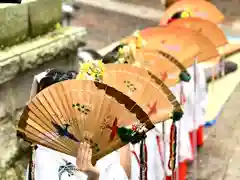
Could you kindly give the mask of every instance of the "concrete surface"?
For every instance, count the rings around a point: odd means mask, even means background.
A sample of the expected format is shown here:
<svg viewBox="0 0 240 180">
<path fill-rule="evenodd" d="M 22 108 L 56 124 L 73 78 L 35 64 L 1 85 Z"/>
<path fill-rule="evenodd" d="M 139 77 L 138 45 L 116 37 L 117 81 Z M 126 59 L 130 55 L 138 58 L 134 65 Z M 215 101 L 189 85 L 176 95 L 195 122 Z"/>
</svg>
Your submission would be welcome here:
<svg viewBox="0 0 240 180">
<path fill-rule="evenodd" d="M 129 35 L 137 29 L 155 25 L 157 24 L 156 21 L 139 18 L 116 12 L 111 11 L 107 11 L 103 9 L 83 4 L 80 4 L 81 8 L 79 12 L 76 13 L 75 18 L 72 23 L 75 26 L 82 26 L 87 28 L 87 35 L 85 39 L 87 43 L 87 46 L 95 49 L 99 49 L 103 48 L 120 39 L 125 36 Z"/>
<path fill-rule="evenodd" d="M 159 21 L 159 19 L 162 15 L 163 12 L 161 10 L 155 9 L 152 7 L 147 6 L 149 7 L 144 6 L 144 2 L 143 4 L 136 5 L 129 3 L 117 1 L 109 0 L 87 0 L 75 0 L 78 2 L 82 4 L 83 4 L 99 8 L 104 9 L 108 11 L 112 11 L 120 13 L 127 15 L 129 15 L 144 19 L 153 20 Z"/>
</svg>

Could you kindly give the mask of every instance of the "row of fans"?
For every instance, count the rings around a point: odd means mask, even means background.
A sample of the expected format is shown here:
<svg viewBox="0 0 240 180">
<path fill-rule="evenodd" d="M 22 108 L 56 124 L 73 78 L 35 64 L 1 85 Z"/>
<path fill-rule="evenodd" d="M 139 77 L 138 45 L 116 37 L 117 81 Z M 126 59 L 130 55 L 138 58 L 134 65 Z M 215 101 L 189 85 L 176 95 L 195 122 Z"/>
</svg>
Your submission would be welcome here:
<svg viewBox="0 0 240 180">
<path fill-rule="evenodd" d="M 161 21 L 160 26 L 150 27 L 135 33 L 131 36 L 124 38 L 114 50 L 106 54 L 105 59 L 108 58 L 116 59 L 121 64 L 103 64 L 102 61 L 94 61 L 90 63 L 82 64 L 76 79 L 63 81 L 52 85 L 44 89 L 35 96 L 28 104 L 25 108 L 20 120 L 18 128 L 18 134 L 31 143 L 36 143 L 73 156 L 77 155 L 77 146 L 79 142 L 86 141 L 90 144 L 93 150 L 93 162 L 128 143 L 135 143 L 139 142 L 145 138 L 145 133 L 155 127 L 154 124 L 171 119 L 175 122 L 181 119 L 183 112 L 181 105 L 173 94 L 169 89 L 182 81 L 189 82 L 191 78 L 186 69 L 187 68 L 203 62 L 213 65 L 218 64 L 222 56 L 228 53 L 238 49 L 238 46 L 229 44 L 223 32 L 216 23 L 222 22 L 223 16 L 214 6 L 207 2 L 202 0 L 191 1 L 187 0 L 183 0 L 170 7 Z M 174 157 L 169 159 L 174 162 Z M 172 152 L 171 156 L 177 153 Z M 171 163 L 173 168 L 175 163 Z M 174 143 L 174 137 L 171 143 Z"/>
</svg>

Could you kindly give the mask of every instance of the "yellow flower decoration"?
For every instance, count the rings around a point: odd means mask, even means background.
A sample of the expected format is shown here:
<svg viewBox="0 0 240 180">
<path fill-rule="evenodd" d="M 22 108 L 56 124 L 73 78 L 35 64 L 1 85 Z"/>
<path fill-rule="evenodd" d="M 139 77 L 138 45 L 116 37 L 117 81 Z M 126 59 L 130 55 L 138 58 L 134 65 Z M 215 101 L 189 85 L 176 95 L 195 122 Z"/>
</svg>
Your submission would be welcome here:
<svg viewBox="0 0 240 180">
<path fill-rule="evenodd" d="M 133 34 L 134 37 L 136 37 L 136 48 L 141 48 L 145 46 L 146 45 L 146 41 L 144 40 L 140 34 L 140 33 L 138 30 L 134 32 L 136 33 Z"/>
<path fill-rule="evenodd" d="M 99 61 L 88 62 L 90 63 L 84 63 L 80 65 L 80 68 L 79 73 L 76 78 L 78 80 L 87 80 L 91 79 L 89 80 L 101 81 L 103 76 L 104 70 L 104 63 L 103 65 L 102 61 L 98 60 Z"/>
<path fill-rule="evenodd" d="M 181 17 L 182 18 L 186 18 L 191 17 L 192 13 L 191 9 L 187 8 L 183 11 L 185 12 L 182 12 Z"/>
<path fill-rule="evenodd" d="M 124 47 L 120 48 L 118 50 L 118 58 L 121 59 L 119 58 L 124 58 L 125 56 Z"/>
</svg>

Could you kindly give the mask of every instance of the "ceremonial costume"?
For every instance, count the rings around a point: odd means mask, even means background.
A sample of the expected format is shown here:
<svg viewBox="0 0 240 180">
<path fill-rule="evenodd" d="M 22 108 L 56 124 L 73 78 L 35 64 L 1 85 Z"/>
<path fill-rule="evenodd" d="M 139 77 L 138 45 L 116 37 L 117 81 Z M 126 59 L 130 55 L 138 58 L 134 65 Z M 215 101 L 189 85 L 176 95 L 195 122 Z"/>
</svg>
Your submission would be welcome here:
<svg viewBox="0 0 240 180">
<path fill-rule="evenodd" d="M 29 166 L 26 175 L 26 180 L 44 180 L 48 179 L 55 180 L 82 180 L 86 179 L 87 180 L 87 176 L 83 173 L 77 170 L 76 165 L 76 158 L 59 152 L 53 150 L 39 145 L 37 145 L 35 152 L 34 150 L 30 160 L 31 170 L 30 175 L 31 173 L 32 177 L 29 176 Z M 97 162 L 96 166 L 100 173 L 99 180 L 126 180 L 128 179 L 126 175 L 124 170 L 120 164 L 120 151 L 115 151 L 101 159 Z M 38 85 L 41 80 L 48 72 L 42 72 L 34 77 L 31 93 L 31 99 L 37 94 L 39 88 Z"/>
<path fill-rule="evenodd" d="M 205 76 L 203 69 L 196 65 L 196 74 L 197 78 L 196 87 L 197 88 L 196 95 L 197 99 L 194 102 L 194 66 L 188 68 L 188 71 L 192 78 L 191 78 L 190 82 L 182 82 L 178 84 L 174 87 L 170 88 L 173 93 L 179 101 L 183 104 L 184 114 L 182 118 L 179 122 L 176 122 L 177 128 L 177 160 L 178 164 L 175 165 L 178 167 L 176 174 L 179 178 L 185 180 L 187 171 L 186 162 L 188 160 L 193 160 L 193 155 L 194 143 L 193 136 L 194 130 L 197 134 L 198 145 L 203 145 L 203 126 L 205 122 L 204 118 L 207 99 Z M 170 127 L 172 122 L 170 120 L 156 125 L 158 135 L 158 139 L 160 139 L 161 143 L 162 151 L 164 151 L 159 154 L 165 163 L 165 168 L 168 179 L 171 179 L 171 172 L 167 166 L 167 163 L 169 159 Z M 193 121 L 193 108 L 196 108 L 196 122 Z M 196 103 L 196 106 L 193 104 Z"/>
</svg>

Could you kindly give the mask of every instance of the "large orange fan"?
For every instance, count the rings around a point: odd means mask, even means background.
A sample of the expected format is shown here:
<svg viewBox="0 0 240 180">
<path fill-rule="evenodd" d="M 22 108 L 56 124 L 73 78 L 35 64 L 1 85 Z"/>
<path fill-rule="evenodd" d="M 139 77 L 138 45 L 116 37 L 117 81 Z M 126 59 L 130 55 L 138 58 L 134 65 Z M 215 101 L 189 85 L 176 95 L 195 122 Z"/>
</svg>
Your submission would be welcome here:
<svg viewBox="0 0 240 180">
<path fill-rule="evenodd" d="M 172 27 L 176 27 L 174 28 L 183 27 L 188 28 L 196 31 L 201 33 L 212 41 L 216 47 L 219 47 L 227 44 L 228 42 L 228 41 L 223 31 L 214 23 L 210 21 L 195 17 L 191 18 L 185 18 L 179 19 L 174 21 L 167 26 Z"/>
<path fill-rule="evenodd" d="M 144 124 L 140 124 L 148 129 L 154 128 L 153 124 L 149 120 L 148 115 L 131 99 L 115 89 L 104 84 L 91 81 L 68 80 L 50 86 L 38 93 L 26 107 L 21 117 L 18 128 L 18 135 L 22 137 L 26 140 L 32 143 L 36 143 L 67 154 L 76 157 L 77 155 L 78 143 L 84 141 L 88 142 L 91 146 L 93 151 L 93 164 L 97 160 L 109 153 L 121 147 L 130 141 L 141 139 L 141 134 L 135 128 L 135 131 L 125 128 L 135 123 L 137 124 L 142 123 Z"/>
<path fill-rule="evenodd" d="M 219 56 L 218 52 L 216 49 L 216 47 L 210 39 L 209 39 L 201 33 L 195 31 L 185 27 L 176 27 L 168 26 L 166 27 L 155 27 L 147 28 L 144 30 L 140 31 L 141 36 L 146 39 L 147 39 L 149 43 L 151 43 L 151 39 L 162 39 L 162 36 L 166 37 L 166 38 L 170 36 L 175 36 L 180 39 L 184 39 L 185 40 L 189 38 L 195 42 L 199 48 L 198 59 L 198 61 L 205 61 L 212 58 Z M 184 42 L 188 43 L 188 40 Z"/>
<path fill-rule="evenodd" d="M 102 77 L 98 79 L 106 84 L 115 88 L 127 95 L 137 103 L 147 113 L 151 120 L 153 124 L 170 119 L 170 114 L 173 113 L 181 114 L 182 112 L 180 105 L 177 101 L 175 97 L 165 84 L 159 79 L 155 76 L 153 74 L 149 73 L 143 69 L 132 66 L 128 64 L 108 64 L 103 66 L 103 70 Z M 89 68 L 84 70 L 80 69 L 80 73 L 77 79 L 85 79 L 90 77 L 88 75 L 93 74 L 90 72 L 94 70 L 93 66 L 89 66 Z M 95 78 L 96 76 L 95 74 L 91 77 Z"/>
<path fill-rule="evenodd" d="M 182 0 L 175 3 L 167 9 L 160 21 L 160 25 L 166 25 L 170 22 L 176 19 L 183 18 L 194 17 L 198 17 L 204 19 L 206 19 L 214 23 L 222 23 L 224 19 L 224 15 L 212 4 L 206 1 L 200 1 L 186 0 Z"/>
<path fill-rule="evenodd" d="M 199 47 L 194 39 L 189 36 L 178 36 L 173 34 L 175 33 L 171 33 L 167 32 L 167 28 L 166 30 L 162 29 L 162 32 L 158 34 L 154 34 L 150 36 L 141 36 L 141 31 L 139 36 L 144 40 L 141 41 L 145 41 L 144 45 L 141 49 L 145 50 L 146 51 L 152 51 L 152 50 L 164 52 L 163 54 L 168 54 L 175 58 L 180 60 L 180 62 L 184 62 L 182 60 L 194 58 L 200 51 Z M 129 43 L 133 43 L 138 44 L 138 38 L 140 37 L 131 37 L 131 36 L 122 40 L 122 43 L 128 44 Z"/>
<path fill-rule="evenodd" d="M 165 5 L 166 8 L 168 8 L 173 4 L 176 2 L 180 1 L 178 0 L 161 0 L 161 2 L 164 6 Z M 198 0 L 191 0 L 194 1 L 200 1 Z M 205 0 L 208 1 L 212 1 L 210 0 Z M 199 0 L 201 1 L 203 0 Z"/>
<path fill-rule="evenodd" d="M 220 56 L 219 55 L 214 44 L 206 37 L 200 33 L 191 30 L 187 28 L 181 27 L 177 28 L 163 27 L 151 27 L 140 31 L 138 36 L 127 37 L 127 38 L 123 40 L 123 43 L 130 43 L 141 44 L 138 39 L 139 37 L 141 41 L 145 41 L 145 44 L 143 48 L 138 48 L 134 54 L 134 61 L 129 62 L 135 62 L 138 66 L 146 68 L 156 73 L 160 78 L 159 73 L 163 74 L 170 73 L 172 78 L 169 78 L 164 81 L 168 86 L 176 84 L 176 75 L 179 71 L 182 72 L 186 72 L 186 68 L 191 66 L 194 62 L 194 57 L 198 57 L 198 62 L 209 60 L 211 59 L 212 63 L 216 64 L 220 61 L 214 57 Z M 182 46 L 178 45 L 182 42 Z M 175 42 L 175 47 L 173 43 L 173 42 Z M 155 70 L 157 70 L 157 74 Z"/>
<path fill-rule="evenodd" d="M 186 68 L 189 64 L 193 64 L 189 62 L 191 61 L 185 61 L 182 63 L 178 60 L 168 54 L 167 54 L 162 51 L 158 51 L 139 49 L 141 50 L 136 50 L 135 59 L 132 65 L 141 68 L 145 69 L 152 72 L 169 87 L 176 85 L 179 81 L 183 81 L 188 82 L 191 78 L 189 73 L 187 72 Z M 188 64 L 185 63 L 190 63 Z"/>
</svg>

